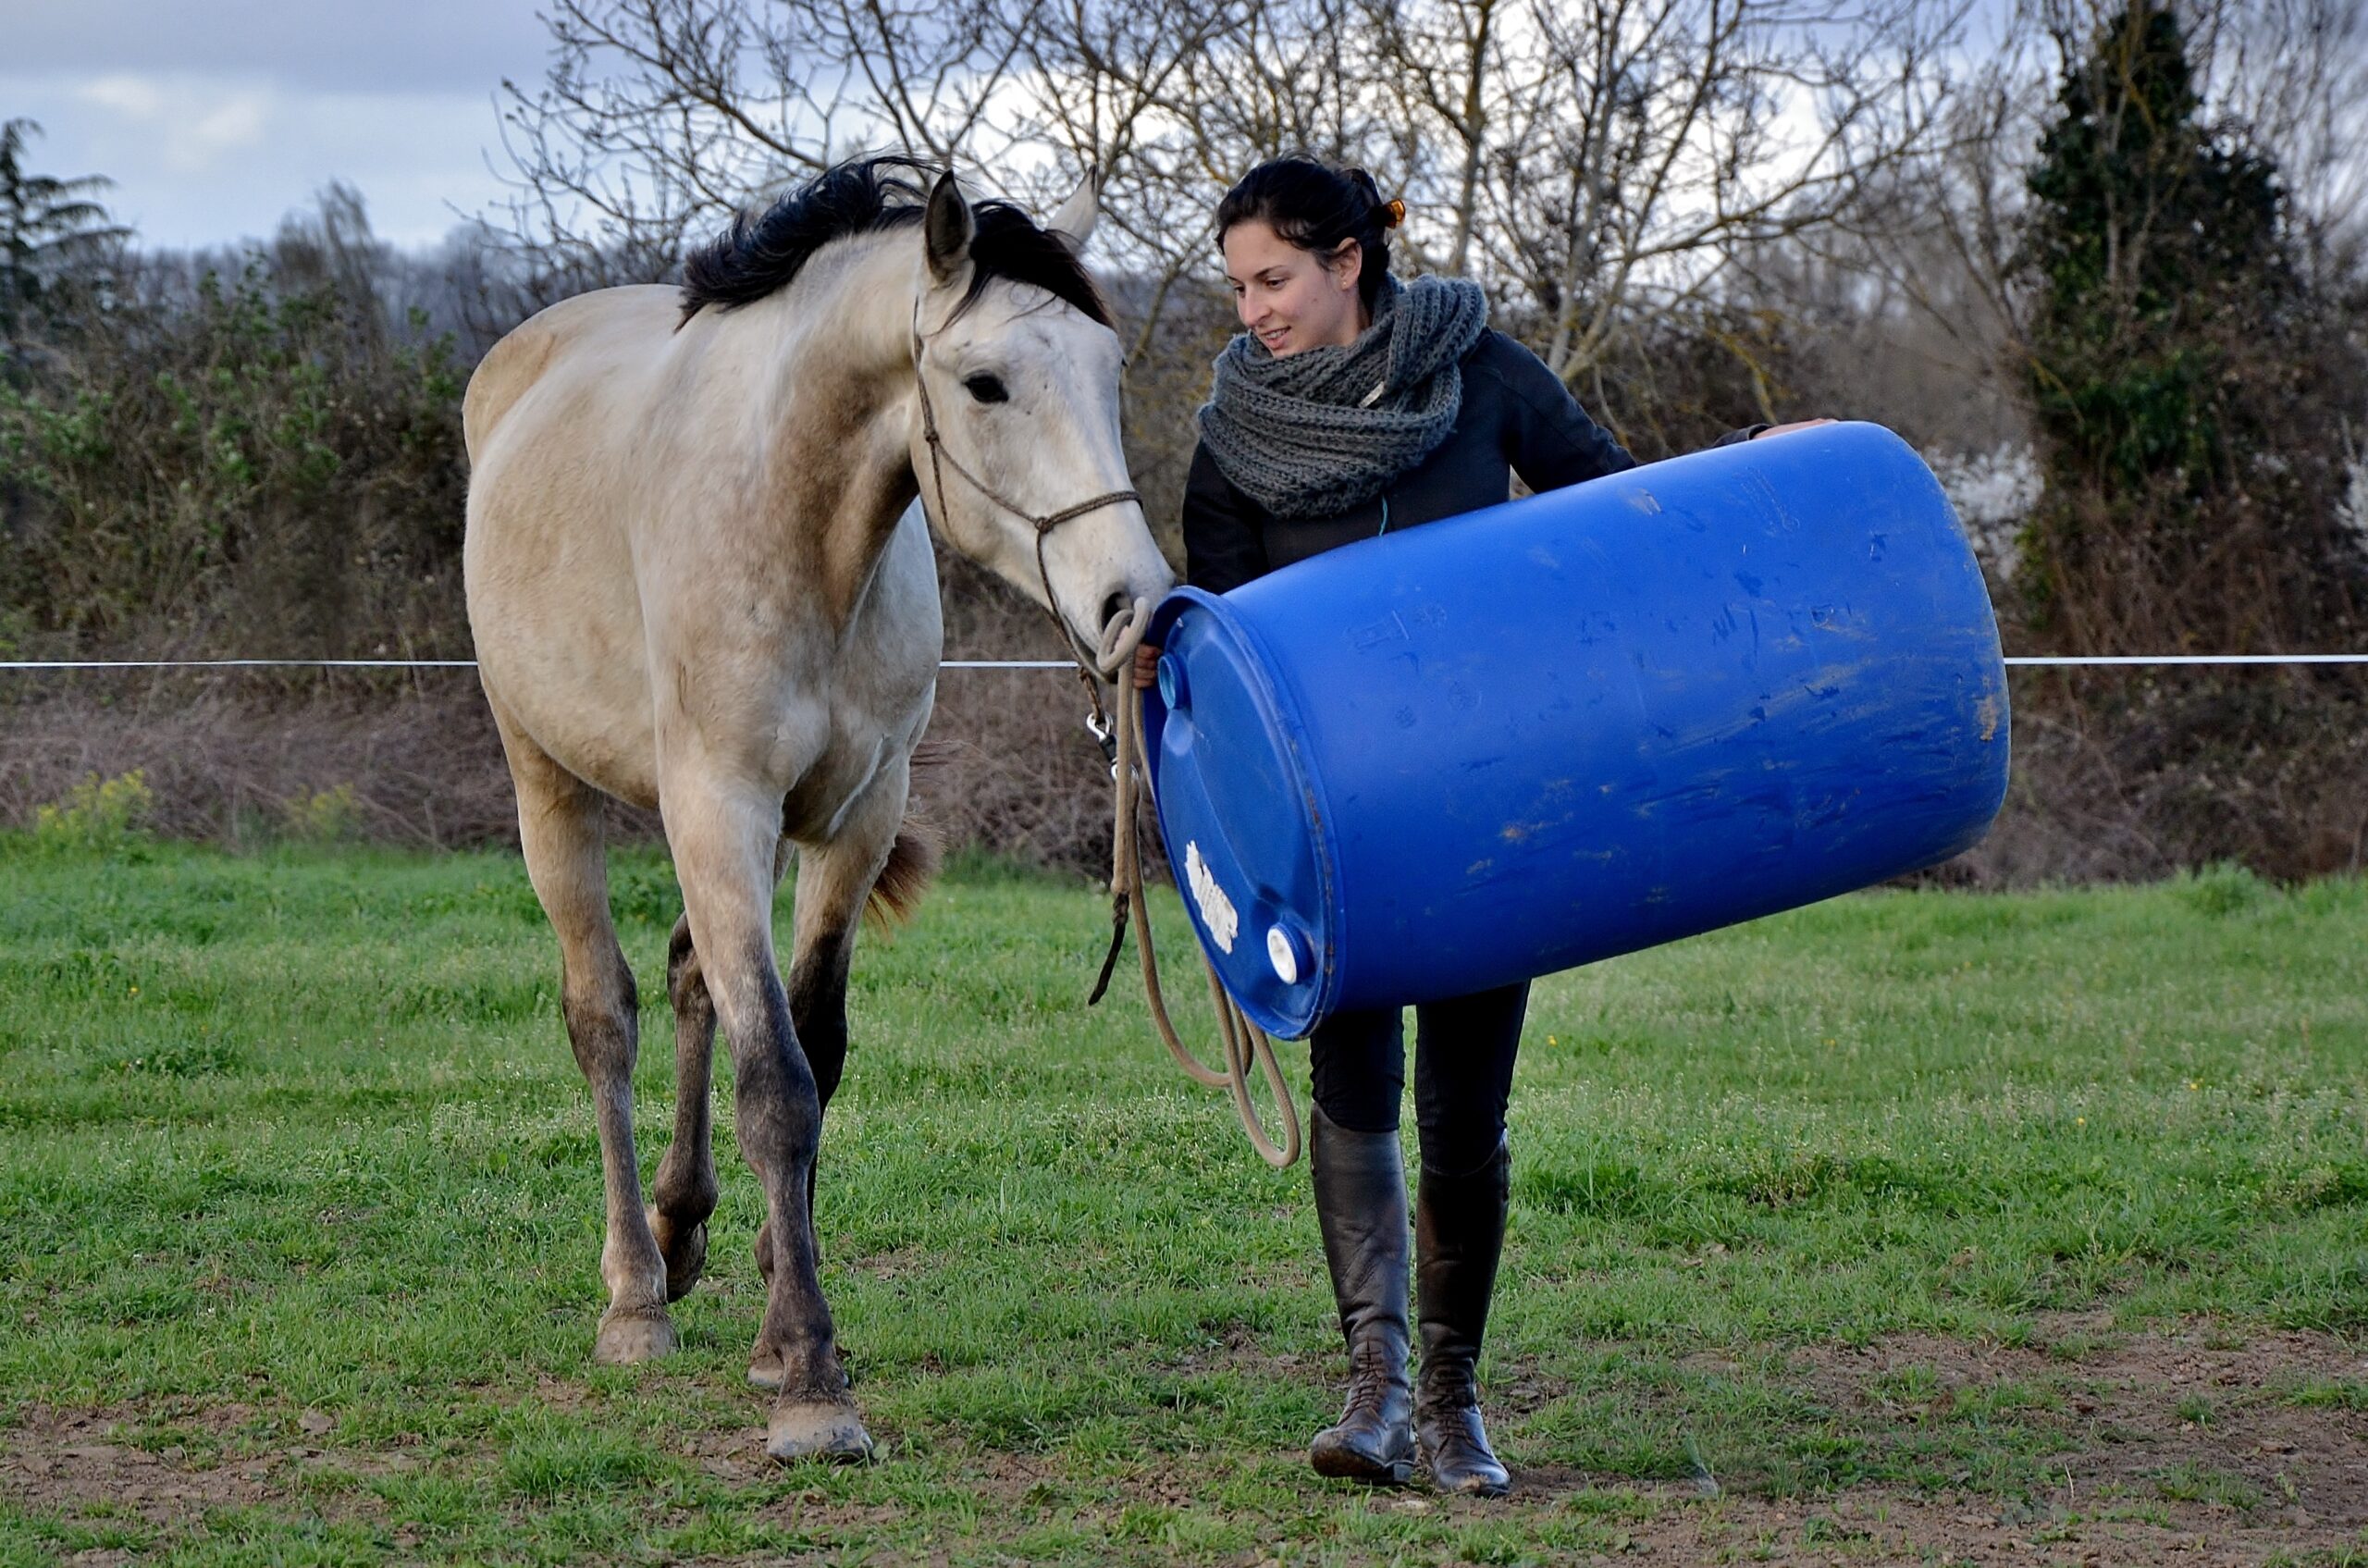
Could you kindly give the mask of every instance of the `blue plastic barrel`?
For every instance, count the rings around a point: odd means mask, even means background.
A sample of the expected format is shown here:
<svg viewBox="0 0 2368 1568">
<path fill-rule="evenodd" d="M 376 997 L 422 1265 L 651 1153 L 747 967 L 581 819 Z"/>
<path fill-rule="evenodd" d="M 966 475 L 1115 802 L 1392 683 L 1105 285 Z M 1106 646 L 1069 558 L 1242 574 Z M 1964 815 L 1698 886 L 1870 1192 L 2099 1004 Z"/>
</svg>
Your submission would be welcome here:
<svg viewBox="0 0 2368 1568">
<path fill-rule="evenodd" d="M 1941 861 L 1979 841 L 2003 801 L 2009 759 L 2008 702 L 1997 629 L 1980 569 L 1937 480 L 1911 449 L 1881 426 L 1845 423 L 1706 451 L 1327 552 L 1218 596 L 1180 588 L 1160 606 L 1148 635 L 1165 649 L 1145 726 L 1161 832 L 1193 924 L 1227 990 L 1270 1033 L 1301 1036 L 1330 1012 L 1455 995 L 1553 971 L 1828 897 Z"/>
</svg>

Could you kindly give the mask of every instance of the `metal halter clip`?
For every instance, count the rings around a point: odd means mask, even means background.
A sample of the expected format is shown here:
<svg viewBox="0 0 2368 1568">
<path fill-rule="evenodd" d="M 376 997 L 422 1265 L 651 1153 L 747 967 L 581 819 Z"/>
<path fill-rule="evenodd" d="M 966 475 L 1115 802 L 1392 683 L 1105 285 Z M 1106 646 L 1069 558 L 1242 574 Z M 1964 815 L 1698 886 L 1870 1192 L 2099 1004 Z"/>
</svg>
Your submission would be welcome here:
<svg viewBox="0 0 2368 1568">
<path fill-rule="evenodd" d="M 1085 726 L 1095 740 L 1111 769 L 1111 775 L 1115 781 L 1117 775 L 1117 739 L 1115 727 L 1099 710 L 1090 710 L 1085 718 Z"/>
</svg>

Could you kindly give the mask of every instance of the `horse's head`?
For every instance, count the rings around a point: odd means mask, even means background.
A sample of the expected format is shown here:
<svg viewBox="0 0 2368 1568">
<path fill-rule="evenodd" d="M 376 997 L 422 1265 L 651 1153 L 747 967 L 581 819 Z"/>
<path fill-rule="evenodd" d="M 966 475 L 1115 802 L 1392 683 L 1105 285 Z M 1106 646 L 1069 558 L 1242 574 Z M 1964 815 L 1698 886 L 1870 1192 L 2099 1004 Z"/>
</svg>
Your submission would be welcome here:
<svg viewBox="0 0 2368 1568">
<path fill-rule="evenodd" d="M 928 201 L 915 332 L 921 398 L 911 456 L 927 509 L 948 543 L 1048 606 L 1081 652 L 1108 675 L 1129 655 L 1174 574 L 1151 537 L 1128 475 L 1119 434 L 1120 346 L 1099 292 L 1077 258 L 1096 215 L 1092 176 L 1043 229 L 1006 203 L 968 203 L 949 176 L 938 180 Z"/>
</svg>

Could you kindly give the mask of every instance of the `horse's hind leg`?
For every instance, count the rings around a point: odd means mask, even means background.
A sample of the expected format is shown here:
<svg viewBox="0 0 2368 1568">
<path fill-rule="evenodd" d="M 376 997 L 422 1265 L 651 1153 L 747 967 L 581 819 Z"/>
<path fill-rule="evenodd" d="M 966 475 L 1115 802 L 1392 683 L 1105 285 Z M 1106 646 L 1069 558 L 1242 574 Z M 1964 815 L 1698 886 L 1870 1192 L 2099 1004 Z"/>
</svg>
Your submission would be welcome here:
<svg viewBox="0 0 2368 1568">
<path fill-rule="evenodd" d="M 708 1243 L 706 1223 L 717 1204 L 719 1190 L 711 1145 L 712 1048 L 717 1018 L 700 969 L 686 915 L 677 918 L 668 950 L 668 990 L 674 1015 L 677 1095 L 673 1137 L 656 1174 L 649 1225 L 666 1266 L 668 1300 L 679 1300 L 695 1287 L 703 1270 Z"/>
<path fill-rule="evenodd" d="M 796 1025 L 815 1073 L 821 1105 L 826 1112 L 843 1076 L 848 1043 L 845 1000 L 854 947 L 865 906 L 890 856 L 904 812 L 906 795 L 899 768 L 894 778 L 878 779 L 840 825 L 833 840 L 807 848 L 801 859 L 796 896 L 788 994 Z"/>
<path fill-rule="evenodd" d="M 599 796 L 516 729 L 496 702 L 495 710 L 517 793 L 524 857 L 531 882 L 559 939 L 562 966 L 562 1009 L 571 1046 L 591 1089 L 603 1166 L 606 1217 L 601 1273 L 610 1297 L 596 1340 L 595 1359 L 610 1363 L 638 1362 L 671 1352 L 678 1341 L 665 1305 L 667 1271 L 643 1210 L 632 1127 L 633 1073 L 637 1049 L 637 1005 L 634 980 L 616 938 L 608 903 Z"/>
<path fill-rule="evenodd" d="M 669 945 L 668 987 L 675 1021 L 677 1101 L 673 1138 L 657 1173 L 649 1221 L 666 1265 L 668 1300 L 679 1300 L 695 1287 L 703 1270 L 708 1242 L 706 1223 L 717 1205 L 719 1190 L 712 1148 L 711 1115 L 712 1056 L 716 1015 L 684 912 L 676 921 Z M 785 840 L 777 851 L 774 872 L 776 883 L 786 870 L 790 849 Z M 771 1257 L 760 1250 L 760 1266 L 769 1278 Z"/>
</svg>

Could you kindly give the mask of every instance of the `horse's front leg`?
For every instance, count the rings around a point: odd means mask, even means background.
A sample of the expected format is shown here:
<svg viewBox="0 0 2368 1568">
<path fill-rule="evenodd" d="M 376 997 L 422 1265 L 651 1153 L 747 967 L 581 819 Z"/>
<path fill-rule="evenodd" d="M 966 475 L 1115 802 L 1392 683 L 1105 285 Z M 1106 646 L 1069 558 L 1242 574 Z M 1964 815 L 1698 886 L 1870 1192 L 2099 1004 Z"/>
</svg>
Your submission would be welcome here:
<svg viewBox="0 0 2368 1568">
<path fill-rule="evenodd" d="M 665 1266 L 642 1209 L 632 1121 L 633 1077 L 637 1049 L 637 1006 L 634 980 L 616 938 L 608 904 L 599 797 L 560 766 L 512 723 L 498 700 L 493 706 L 517 791 L 523 854 L 533 887 L 559 939 L 562 962 L 562 1014 L 573 1051 L 591 1090 L 603 1166 L 606 1217 L 600 1272 L 610 1297 L 596 1338 L 595 1359 L 607 1363 L 642 1362 L 675 1350 L 678 1337 L 665 1306 Z"/>
<path fill-rule="evenodd" d="M 648 1221 L 666 1265 L 668 1300 L 679 1300 L 693 1289 L 702 1274 L 708 1248 L 707 1224 L 720 1196 L 712 1150 L 710 1113 L 713 1041 L 717 1019 L 685 914 L 677 920 L 670 941 L 667 970 L 668 991 L 675 1020 L 677 1104 L 673 1137 L 657 1172 Z M 786 870 L 791 846 L 784 838 L 777 849 L 773 874 L 776 885 Z M 808 1031 L 797 1015 L 793 989 L 793 1023 L 804 1045 Z M 760 1243 L 759 1265 L 769 1280 L 771 1261 Z M 827 1106 L 828 1086 L 820 1096 Z"/>
<path fill-rule="evenodd" d="M 774 1457 L 863 1457 L 871 1446 L 848 1395 L 817 1271 L 809 1211 L 810 1179 L 820 1136 L 820 1101 L 814 1073 L 800 1044 L 774 959 L 771 918 L 774 858 L 780 836 L 780 803 L 759 790 L 674 776 L 661 783 L 662 809 L 702 976 L 732 1049 L 735 1072 L 735 1128 L 742 1153 L 764 1190 L 774 1261 L 751 1366 L 779 1364 L 781 1381 L 769 1425 L 767 1450 Z"/>
<path fill-rule="evenodd" d="M 799 858 L 788 994 L 795 1028 L 816 1078 L 820 1103 L 825 1114 L 843 1077 L 848 1045 L 846 995 L 853 955 L 865 907 L 895 846 L 908 796 L 908 763 L 901 757 L 880 772 L 837 823 L 834 837 L 807 846 Z M 758 1267 L 769 1275 L 771 1266 L 770 1232 L 758 1239 Z M 815 1185 L 809 1182 L 809 1218 L 815 1210 Z M 762 1369 L 752 1369 L 752 1377 L 761 1381 Z"/>
</svg>

